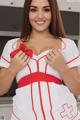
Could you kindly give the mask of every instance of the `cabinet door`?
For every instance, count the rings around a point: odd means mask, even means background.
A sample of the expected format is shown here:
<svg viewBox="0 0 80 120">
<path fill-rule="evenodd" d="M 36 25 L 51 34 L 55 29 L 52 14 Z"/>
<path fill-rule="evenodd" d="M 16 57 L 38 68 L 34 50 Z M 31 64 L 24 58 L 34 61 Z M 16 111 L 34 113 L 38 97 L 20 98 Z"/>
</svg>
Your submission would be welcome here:
<svg viewBox="0 0 80 120">
<path fill-rule="evenodd" d="M 0 104 L 0 120 L 11 120 L 11 116 L 12 108 L 12 104 Z"/>
<path fill-rule="evenodd" d="M 17 7 L 23 7 L 24 1 L 25 0 L 1 0 L 0 2 L 0 6 L 11 6 L 14 7 L 12 6 Z"/>
</svg>

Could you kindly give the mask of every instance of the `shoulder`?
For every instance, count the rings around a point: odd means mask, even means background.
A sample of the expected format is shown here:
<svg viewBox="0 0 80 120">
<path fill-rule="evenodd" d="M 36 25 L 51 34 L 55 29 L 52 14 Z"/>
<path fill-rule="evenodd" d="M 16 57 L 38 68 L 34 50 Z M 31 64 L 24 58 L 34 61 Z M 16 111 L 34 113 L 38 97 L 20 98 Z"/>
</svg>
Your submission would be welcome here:
<svg viewBox="0 0 80 120">
<path fill-rule="evenodd" d="M 6 44 L 11 45 L 12 45 L 18 42 L 19 40 L 20 42 L 20 38 L 14 38 L 9 40 L 8 40 Z"/>
<path fill-rule="evenodd" d="M 69 38 L 62 38 L 62 41 L 66 44 L 74 44 L 74 40 Z"/>
<path fill-rule="evenodd" d="M 5 48 L 12 49 L 14 49 L 16 46 L 18 41 L 21 41 L 20 38 L 15 38 L 8 40 L 5 46 Z"/>
<path fill-rule="evenodd" d="M 62 47 L 66 49 L 70 49 L 74 47 L 77 47 L 74 41 L 75 40 L 73 40 L 69 38 L 62 38 Z"/>
<path fill-rule="evenodd" d="M 67 38 L 63 38 L 62 41 L 62 51 L 65 57 L 66 58 L 75 59 L 73 58 L 79 57 L 80 53 L 79 54 L 79 50 L 77 46 L 74 41 L 74 40 Z"/>
</svg>

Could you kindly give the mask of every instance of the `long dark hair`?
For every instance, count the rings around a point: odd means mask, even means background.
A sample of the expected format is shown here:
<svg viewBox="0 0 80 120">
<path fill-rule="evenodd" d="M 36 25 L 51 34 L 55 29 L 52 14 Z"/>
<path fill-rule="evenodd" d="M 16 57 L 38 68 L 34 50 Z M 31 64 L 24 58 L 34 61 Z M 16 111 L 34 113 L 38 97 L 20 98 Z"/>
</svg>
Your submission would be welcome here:
<svg viewBox="0 0 80 120">
<path fill-rule="evenodd" d="M 65 37 L 65 32 L 63 24 L 60 13 L 59 8 L 58 10 L 57 0 L 48 0 L 49 3 L 51 8 L 51 13 L 52 17 L 51 22 L 49 28 L 50 33 L 55 37 L 58 37 L 56 38 L 61 37 Z M 23 17 L 23 24 L 22 28 L 21 37 L 20 38 L 24 40 L 25 42 L 29 36 L 30 36 L 32 28 L 29 21 L 29 13 L 30 7 L 32 0 L 25 0 L 24 6 Z"/>
</svg>

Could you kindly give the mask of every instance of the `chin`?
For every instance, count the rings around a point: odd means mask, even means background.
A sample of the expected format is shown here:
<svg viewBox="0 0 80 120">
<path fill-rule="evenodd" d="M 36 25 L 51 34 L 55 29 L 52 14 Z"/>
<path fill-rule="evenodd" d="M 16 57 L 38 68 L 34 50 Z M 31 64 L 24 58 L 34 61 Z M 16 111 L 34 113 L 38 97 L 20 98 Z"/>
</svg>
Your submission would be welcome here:
<svg viewBox="0 0 80 120">
<path fill-rule="evenodd" d="M 45 28 L 41 27 L 41 29 L 38 25 L 37 28 L 34 28 L 35 31 L 40 32 L 44 32 L 48 30 L 48 27 Z"/>
<path fill-rule="evenodd" d="M 46 30 L 37 29 L 34 31 L 39 32 L 41 32 L 42 33 L 48 30 L 44 29 Z"/>
<path fill-rule="evenodd" d="M 32 27 L 35 31 L 39 32 L 43 32 L 47 30 L 48 30 L 50 23 L 46 23 L 48 22 L 44 23 L 43 25 L 39 25 L 34 23 L 33 25 L 32 23 Z"/>
</svg>

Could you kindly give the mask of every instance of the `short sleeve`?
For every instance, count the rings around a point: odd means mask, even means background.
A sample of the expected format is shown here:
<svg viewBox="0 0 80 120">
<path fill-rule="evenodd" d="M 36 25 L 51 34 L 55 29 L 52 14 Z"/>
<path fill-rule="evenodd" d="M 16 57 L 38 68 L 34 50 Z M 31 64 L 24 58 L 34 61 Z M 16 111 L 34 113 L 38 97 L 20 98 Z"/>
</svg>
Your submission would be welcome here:
<svg viewBox="0 0 80 120">
<path fill-rule="evenodd" d="M 16 47 L 16 44 L 18 40 L 21 40 L 19 38 L 15 38 L 10 40 L 6 43 L 6 44 L 3 50 L 2 54 L 0 58 L 0 67 L 3 67 L 8 68 L 10 64 L 11 61 L 10 54 Z"/>
<path fill-rule="evenodd" d="M 9 41 L 8 41 L 5 46 L 1 55 L 0 60 L 0 67 L 4 67 L 8 68 L 10 64 L 10 45 Z"/>
<path fill-rule="evenodd" d="M 69 39 L 67 40 L 65 40 L 65 50 L 63 51 L 65 51 L 64 55 L 66 62 L 66 63 L 70 68 L 73 67 L 80 66 L 80 55 L 79 50 L 74 41 Z"/>
</svg>

